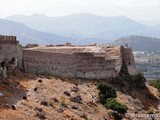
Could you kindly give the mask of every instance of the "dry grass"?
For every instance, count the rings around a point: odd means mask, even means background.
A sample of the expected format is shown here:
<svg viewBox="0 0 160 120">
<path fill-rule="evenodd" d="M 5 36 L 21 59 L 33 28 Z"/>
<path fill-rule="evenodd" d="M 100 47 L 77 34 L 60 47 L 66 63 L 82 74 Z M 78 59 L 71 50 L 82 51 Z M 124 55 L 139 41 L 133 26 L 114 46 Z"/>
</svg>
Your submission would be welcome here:
<svg viewBox="0 0 160 120">
<path fill-rule="evenodd" d="M 4 109 L 6 110 L 2 109 L 4 110 L 0 110 L 0 119 L 3 120 L 37 120 L 29 117 L 31 116 L 29 116 L 24 114 L 23 112 L 19 111 L 14 111 L 10 109 Z"/>
<path fill-rule="evenodd" d="M 79 83 L 74 79 L 55 77 L 47 78 L 43 76 L 40 77 L 42 78 L 38 78 L 30 80 L 31 77 L 32 79 L 32 75 L 25 74 L 20 82 L 20 86 L 22 86 L 27 91 L 27 100 L 20 100 L 17 105 L 17 109 L 15 110 L 10 109 L 6 110 L 2 110 L 0 113 L 0 118 L 5 120 L 11 120 L 9 119 L 16 120 L 23 120 L 23 119 L 27 120 L 27 119 L 31 120 L 38 119 L 38 117 L 36 117 L 36 112 L 37 112 L 36 108 L 42 108 L 45 113 L 45 117 L 50 120 L 54 118 L 54 119 L 61 120 L 65 120 L 71 118 L 78 120 L 84 119 L 82 118 L 83 114 L 85 114 L 90 118 L 94 120 L 96 120 L 102 116 L 106 115 L 106 110 L 102 105 L 98 104 L 95 106 L 91 106 L 87 105 L 88 100 L 89 101 L 93 101 L 91 97 L 92 96 L 97 96 L 98 92 L 95 85 L 90 82 L 87 85 L 86 83 L 77 85 Z M 69 96 L 66 96 L 63 92 L 65 91 L 69 91 L 71 95 L 71 97 L 73 97 L 77 95 L 81 95 L 82 99 L 83 100 L 81 104 L 77 103 L 74 103 L 70 101 Z M 73 88 L 73 86 L 78 87 L 79 91 L 77 93 L 75 92 L 71 92 L 71 88 Z M 44 100 L 48 102 L 50 106 L 45 106 L 40 104 L 42 100 Z M 59 106 L 64 106 L 64 111 L 60 114 L 57 110 L 61 107 Z M 74 105 L 78 106 L 77 110 L 72 109 L 71 106 Z M 53 98 L 55 98 L 60 102 L 57 102 L 53 101 Z M 42 83 L 37 82 L 40 79 L 42 79 Z M 34 88 L 38 88 L 36 92 L 35 93 Z M 101 108 L 101 112 L 97 112 L 100 110 Z M 29 118 L 27 117 L 30 116 Z"/>
<path fill-rule="evenodd" d="M 80 84 L 74 79 L 56 77 L 52 77 L 48 78 L 43 76 L 36 77 L 31 75 L 32 74 L 24 74 L 20 82 L 19 86 L 27 91 L 27 100 L 19 100 L 17 104 L 17 108 L 16 110 L 8 109 L 1 109 L 0 112 L 0 120 L 36 120 L 39 118 L 36 116 L 37 110 L 38 108 L 42 108 L 45 114 L 45 117 L 49 120 L 62 120 L 71 119 L 80 120 L 84 119 L 83 117 L 87 116 L 87 119 L 97 120 L 100 119 L 104 119 L 104 116 L 109 116 L 107 112 L 110 112 L 104 108 L 101 104 L 97 103 L 96 102 L 98 94 L 98 90 L 97 90 L 95 85 L 95 81 L 81 82 Z M 128 111 L 134 113 L 137 106 L 136 104 L 131 104 L 129 100 L 129 99 L 133 99 L 131 96 L 124 94 L 120 92 L 117 92 L 117 101 L 118 101 L 127 105 L 129 109 Z M 82 103 L 75 103 L 70 101 L 69 96 L 67 96 L 62 92 L 66 91 L 70 92 L 71 96 L 72 97 L 77 96 L 75 95 L 80 95 L 82 99 Z M 152 93 L 156 96 L 158 95 L 158 91 L 154 88 L 150 86 L 147 86 Z M 78 87 L 79 91 L 77 92 L 71 92 L 71 90 L 73 86 Z M 44 100 L 48 102 L 49 106 L 45 106 L 40 104 L 42 100 Z M 61 114 L 57 111 L 60 107 L 61 106 L 65 107 L 64 108 L 64 110 Z M 73 109 L 70 107 L 74 106 L 78 106 L 78 109 Z M 57 102 L 56 102 L 52 99 L 55 98 L 59 101 Z M 39 79 L 43 80 L 41 81 L 43 82 L 38 82 Z M 34 91 L 34 88 L 37 88 L 37 91 Z M 8 95 L 10 95 L 9 92 Z"/>
</svg>

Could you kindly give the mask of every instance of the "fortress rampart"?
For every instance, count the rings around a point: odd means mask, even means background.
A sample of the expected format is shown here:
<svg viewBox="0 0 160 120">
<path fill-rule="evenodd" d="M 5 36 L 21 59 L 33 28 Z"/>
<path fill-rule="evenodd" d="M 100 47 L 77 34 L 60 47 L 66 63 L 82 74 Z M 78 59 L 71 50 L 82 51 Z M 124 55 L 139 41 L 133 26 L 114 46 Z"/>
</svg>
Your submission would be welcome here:
<svg viewBox="0 0 160 120">
<path fill-rule="evenodd" d="M 103 79 L 111 77 L 115 77 L 120 72 L 122 65 L 122 57 L 126 58 L 126 60 L 127 66 L 129 70 L 129 74 L 133 75 L 136 74 L 136 70 L 133 56 L 132 52 L 130 48 L 125 48 L 121 46 L 117 47 L 108 48 L 108 49 L 104 51 L 105 50 L 98 51 L 99 47 L 47 47 L 37 47 L 23 50 L 23 52 L 24 68 L 26 72 L 31 72 L 37 74 L 42 74 L 55 75 L 69 77 L 87 78 L 92 79 Z"/>
<path fill-rule="evenodd" d="M 22 68 L 25 72 L 29 72 L 37 74 L 54 75 L 68 77 L 82 78 L 93 79 L 105 79 L 110 77 L 114 77 L 118 75 L 124 65 L 127 67 L 128 72 L 130 75 L 134 75 L 137 73 L 136 70 L 135 63 L 131 48 L 125 48 L 122 46 L 112 47 L 114 46 L 83 46 L 85 47 L 77 46 L 65 46 L 43 47 L 39 47 L 27 48 L 22 50 L 20 45 L 15 36 L 0 36 L 0 54 L 1 70 L 3 73 L 7 70 L 2 66 L 2 62 L 9 62 L 12 60 L 16 60 L 18 67 Z"/>
<path fill-rule="evenodd" d="M 135 75 L 137 73 L 136 68 L 134 57 L 132 52 L 131 48 L 127 48 L 121 47 L 122 57 L 122 61 L 125 66 L 127 66 L 128 73 L 131 75 Z"/>
</svg>

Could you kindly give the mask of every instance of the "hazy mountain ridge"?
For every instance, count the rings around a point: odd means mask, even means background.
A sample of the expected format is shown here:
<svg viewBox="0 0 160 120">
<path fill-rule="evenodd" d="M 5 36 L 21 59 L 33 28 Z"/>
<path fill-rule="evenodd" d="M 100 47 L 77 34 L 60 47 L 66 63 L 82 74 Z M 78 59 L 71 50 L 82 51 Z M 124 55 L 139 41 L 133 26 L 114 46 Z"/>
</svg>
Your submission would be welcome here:
<svg viewBox="0 0 160 120">
<path fill-rule="evenodd" d="M 119 39 L 114 41 L 114 44 L 119 45 L 125 45 L 127 43 L 130 48 L 131 46 L 133 50 L 136 51 L 145 51 L 152 52 L 156 52 L 160 51 L 160 46 L 159 48 L 160 44 L 160 40 L 159 38 L 155 38 L 142 36 L 136 36 L 133 35 L 129 36 L 123 37 Z"/>
<path fill-rule="evenodd" d="M 17 36 L 17 37 L 19 40 L 21 44 L 34 43 L 38 43 L 43 45 L 48 44 L 52 44 L 50 43 L 57 44 L 64 43 L 70 40 L 71 39 L 62 36 L 51 34 L 43 32 L 38 31 L 28 27 L 25 25 L 21 23 L 11 21 L 2 19 L 0 19 L 0 34 L 5 35 L 13 35 Z"/>
<path fill-rule="evenodd" d="M 154 37 L 160 37 L 159 33 L 160 31 L 159 29 L 154 29 L 152 25 L 152 27 L 145 25 L 142 24 L 124 16 L 112 17 L 106 17 L 89 14 L 74 14 L 69 16 L 59 17 L 49 17 L 44 15 L 34 14 L 31 16 L 22 16 L 20 15 L 16 16 L 12 16 L 5 18 L 7 19 L 23 23 L 28 26 L 38 30 L 56 34 L 63 35 L 75 38 L 92 38 L 101 39 L 112 40 L 117 39 L 124 36 L 131 35 L 138 35 Z"/>
</svg>

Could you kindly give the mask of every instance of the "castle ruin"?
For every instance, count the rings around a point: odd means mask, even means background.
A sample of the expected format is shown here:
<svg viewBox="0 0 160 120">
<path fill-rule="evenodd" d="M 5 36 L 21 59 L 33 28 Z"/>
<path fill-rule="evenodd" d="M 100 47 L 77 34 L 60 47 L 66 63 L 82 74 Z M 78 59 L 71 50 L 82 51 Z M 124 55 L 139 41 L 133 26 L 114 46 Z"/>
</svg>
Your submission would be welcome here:
<svg viewBox="0 0 160 120">
<path fill-rule="evenodd" d="M 20 44 L 19 46 L 19 41 L 17 41 L 16 36 L 4 36 L 0 35 L 0 62 L 4 60 L 9 61 L 13 59 L 11 58 L 17 58 L 20 64 L 19 65 L 21 64 L 22 56 L 22 52 Z"/>
<path fill-rule="evenodd" d="M 12 58 L 16 58 L 17 60 L 17 64 L 21 69 L 22 67 L 25 72 L 30 72 L 36 74 L 54 75 L 66 77 L 84 78 L 89 79 L 104 79 L 117 76 L 121 70 L 124 64 L 127 68 L 128 72 L 130 75 L 134 75 L 137 73 L 136 70 L 135 63 L 133 55 L 131 48 L 125 48 L 122 46 L 115 46 L 117 47 L 109 46 L 62 46 L 44 47 L 40 46 L 40 47 L 27 48 L 22 50 L 15 36 L 1 36 L 0 39 L 0 60 L 1 62 L 5 60 L 12 60 Z"/>
<path fill-rule="evenodd" d="M 15 63 L 14 64 L 14 67 L 19 66 L 21 69 L 22 67 L 22 53 L 21 46 L 19 44 L 19 40 L 18 42 L 16 36 L 6 36 L 0 35 L 0 63 L 1 63 L 0 67 L 1 65 L 0 69 L 0 73 L 4 78 L 7 77 L 6 72 L 7 70 L 5 64 L 11 62 Z"/>
</svg>

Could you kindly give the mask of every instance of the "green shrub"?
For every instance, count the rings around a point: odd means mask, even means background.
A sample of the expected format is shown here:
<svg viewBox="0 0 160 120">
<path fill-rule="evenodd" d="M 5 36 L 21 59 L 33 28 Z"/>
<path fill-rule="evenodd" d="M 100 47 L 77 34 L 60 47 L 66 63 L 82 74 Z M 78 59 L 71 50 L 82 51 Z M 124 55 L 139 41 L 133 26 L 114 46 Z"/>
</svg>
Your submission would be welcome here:
<svg viewBox="0 0 160 120">
<path fill-rule="evenodd" d="M 99 92 L 99 100 L 101 104 L 105 104 L 107 99 L 107 96 L 104 94 L 100 94 Z"/>
<path fill-rule="evenodd" d="M 106 104 L 105 103 L 108 97 L 109 98 L 115 98 L 116 96 L 116 91 L 112 85 L 103 83 L 99 83 L 97 86 L 97 88 L 100 92 L 99 93 L 99 99 L 102 104 Z"/>
<path fill-rule="evenodd" d="M 118 112 L 118 113 L 123 114 L 127 112 L 128 108 L 127 106 L 123 104 L 118 102 L 113 98 L 108 98 L 110 99 L 107 99 L 105 106 L 106 108 L 111 109 Z"/>
<path fill-rule="evenodd" d="M 135 75 L 135 79 L 139 81 L 145 80 L 144 74 L 141 72 L 140 72 Z"/>
<path fill-rule="evenodd" d="M 68 108 L 68 105 L 64 102 L 63 102 L 60 104 L 64 107 Z"/>
<path fill-rule="evenodd" d="M 160 80 L 151 80 L 150 82 L 149 80 L 149 85 L 150 85 L 158 89 L 159 93 L 160 91 Z"/>
<path fill-rule="evenodd" d="M 143 78 L 144 77 L 144 73 L 140 72 L 136 75 L 140 78 Z"/>
<path fill-rule="evenodd" d="M 51 98 L 48 102 L 49 105 L 53 107 L 55 103 Z"/>
<path fill-rule="evenodd" d="M 117 113 L 113 112 L 112 115 L 113 116 L 115 120 L 122 120 L 124 118 L 122 116 Z"/>
</svg>

